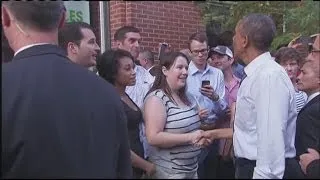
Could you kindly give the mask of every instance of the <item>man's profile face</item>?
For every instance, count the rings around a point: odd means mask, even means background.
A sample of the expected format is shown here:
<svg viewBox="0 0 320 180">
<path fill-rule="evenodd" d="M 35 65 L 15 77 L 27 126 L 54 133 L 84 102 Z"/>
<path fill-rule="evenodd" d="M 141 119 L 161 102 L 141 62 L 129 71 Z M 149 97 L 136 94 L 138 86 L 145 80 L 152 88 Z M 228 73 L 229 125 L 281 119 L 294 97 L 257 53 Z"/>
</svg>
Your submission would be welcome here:
<svg viewBox="0 0 320 180">
<path fill-rule="evenodd" d="M 243 45 L 244 38 L 241 34 L 241 22 L 239 22 L 236 27 L 235 29 L 235 33 L 233 37 L 233 44 L 234 54 L 234 58 L 237 60 L 241 60 L 243 52 L 244 52 Z M 240 61 L 241 65 L 243 62 Z"/>
<path fill-rule="evenodd" d="M 318 64 L 318 67 L 313 67 L 313 64 L 308 62 L 303 65 L 301 69 L 301 72 L 297 78 L 297 85 L 298 89 L 307 93 L 308 94 L 315 91 L 315 90 L 319 88 L 320 83 L 319 66 Z"/>
<path fill-rule="evenodd" d="M 78 63 L 86 67 L 90 67 L 96 65 L 96 60 L 98 53 L 100 50 L 100 48 L 96 41 L 96 37 L 92 30 L 86 28 L 82 28 L 84 29 L 81 29 L 81 34 L 82 32 L 83 37 L 80 42 L 80 45 L 78 46 L 77 57 L 77 63 Z"/>
<path fill-rule="evenodd" d="M 132 56 L 136 59 L 138 57 L 140 50 L 140 45 L 141 37 L 139 33 L 133 32 L 129 32 L 125 34 L 125 39 L 121 41 L 117 41 L 118 48 L 121 49 L 125 50 L 131 53 Z"/>
</svg>

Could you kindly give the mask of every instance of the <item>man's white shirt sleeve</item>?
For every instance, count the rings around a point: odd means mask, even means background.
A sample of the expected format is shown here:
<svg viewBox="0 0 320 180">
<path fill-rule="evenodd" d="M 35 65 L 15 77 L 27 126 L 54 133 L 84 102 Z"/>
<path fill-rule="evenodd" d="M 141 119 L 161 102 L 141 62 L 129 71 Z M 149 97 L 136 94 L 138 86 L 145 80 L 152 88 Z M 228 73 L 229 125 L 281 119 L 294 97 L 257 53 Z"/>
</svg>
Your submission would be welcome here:
<svg viewBox="0 0 320 180">
<path fill-rule="evenodd" d="M 279 73 L 269 73 L 262 73 L 260 78 L 256 78 L 258 79 L 252 87 L 258 87 L 255 91 L 252 90 L 254 98 L 256 99 L 255 110 L 257 114 L 257 154 L 256 167 L 254 168 L 253 179 L 259 179 L 272 178 L 281 179 L 283 176 L 285 168 L 285 150 L 286 122 L 285 120 L 288 118 L 290 95 L 290 91 L 279 74 Z"/>
</svg>

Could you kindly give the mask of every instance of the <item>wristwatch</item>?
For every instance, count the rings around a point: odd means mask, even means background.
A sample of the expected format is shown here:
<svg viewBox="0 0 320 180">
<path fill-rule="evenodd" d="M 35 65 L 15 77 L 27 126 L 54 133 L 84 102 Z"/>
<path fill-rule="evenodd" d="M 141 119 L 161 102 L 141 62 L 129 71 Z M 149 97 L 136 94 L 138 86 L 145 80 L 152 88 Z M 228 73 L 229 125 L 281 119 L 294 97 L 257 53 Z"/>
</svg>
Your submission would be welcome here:
<svg viewBox="0 0 320 180">
<path fill-rule="evenodd" d="M 211 99 L 214 101 L 218 101 L 219 99 L 219 95 L 215 93 L 214 93 Z"/>
</svg>

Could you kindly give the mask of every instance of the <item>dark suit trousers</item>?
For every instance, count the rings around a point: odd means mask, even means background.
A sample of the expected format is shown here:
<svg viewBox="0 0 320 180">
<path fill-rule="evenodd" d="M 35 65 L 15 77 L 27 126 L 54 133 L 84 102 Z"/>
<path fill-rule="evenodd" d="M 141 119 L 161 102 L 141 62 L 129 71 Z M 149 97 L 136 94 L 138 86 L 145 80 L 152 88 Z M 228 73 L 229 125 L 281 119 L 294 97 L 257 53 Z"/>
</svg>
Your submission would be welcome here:
<svg viewBox="0 0 320 180">
<path fill-rule="evenodd" d="M 243 158 L 236 158 L 235 161 L 235 178 L 238 179 L 252 179 L 253 175 L 254 168 L 256 165 L 256 161 L 254 160 L 250 160 Z M 305 178 L 305 177 L 302 171 L 298 162 L 295 158 L 286 158 L 285 163 L 285 170 L 284 174 L 283 179 L 298 179 Z"/>
</svg>

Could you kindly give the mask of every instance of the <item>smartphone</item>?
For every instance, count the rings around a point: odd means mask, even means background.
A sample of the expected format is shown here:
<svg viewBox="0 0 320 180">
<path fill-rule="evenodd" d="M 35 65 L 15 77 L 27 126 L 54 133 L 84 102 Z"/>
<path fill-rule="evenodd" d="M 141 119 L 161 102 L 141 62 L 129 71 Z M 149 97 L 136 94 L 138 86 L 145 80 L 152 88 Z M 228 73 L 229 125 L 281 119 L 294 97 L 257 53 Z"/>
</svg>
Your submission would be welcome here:
<svg viewBox="0 0 320 180">
<path fill-rule="evenodd" d="M 166 51 L 166 50 L 168 47 L 169 46 L 168 43 L 160 43 L 159 51 L 158 54 L 158 58 L 160 62 L 162 58 Z"/>
<path fill-rule="evenodd" d="M 201 86 L 202 87 L 207 86 L 205 85 L 210 85 L 210 81 L 208 80 L 203 80 Z"/>
</svg>

